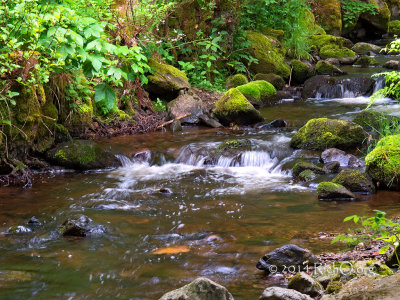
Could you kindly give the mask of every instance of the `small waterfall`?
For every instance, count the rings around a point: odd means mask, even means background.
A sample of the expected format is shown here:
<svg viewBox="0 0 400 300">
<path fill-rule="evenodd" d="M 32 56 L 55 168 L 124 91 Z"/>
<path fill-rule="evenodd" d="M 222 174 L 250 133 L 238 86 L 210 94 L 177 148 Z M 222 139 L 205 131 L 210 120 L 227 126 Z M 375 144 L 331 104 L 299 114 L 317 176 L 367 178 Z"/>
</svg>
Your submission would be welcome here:
<svg viewBox="0 0 400 300">
<path fill-rule="evenodd" d="M 380 76 L 375 79 L 375 83 L 373 91 L 373 93 L 375 93 L 384 88 L 385 87 L 386 79 L 384 76 Z"/>
<path fill-rule="evenodd" d="M 114 155 L 119 159 L 123 167 L 126 167 L 132 165 L 132 162 L 127 156 L 119 154 Z"/>
</svg>

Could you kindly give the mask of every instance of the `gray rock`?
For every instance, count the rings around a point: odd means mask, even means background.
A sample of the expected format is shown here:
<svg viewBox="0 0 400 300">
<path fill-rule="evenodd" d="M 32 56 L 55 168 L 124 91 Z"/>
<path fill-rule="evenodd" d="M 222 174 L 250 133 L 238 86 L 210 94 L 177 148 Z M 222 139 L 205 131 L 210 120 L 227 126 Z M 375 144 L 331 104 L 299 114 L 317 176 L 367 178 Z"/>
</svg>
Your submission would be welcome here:
<svg viewBox="0 0 400 300">
<path fill-rule="evenodd" d="M 313 299 L 310 296 L 306 295 L 294 290 L 278 287 L 270 287 L 266 289 L 265 289 L 263 293 L 259 299 L 262 300 L 309 300 Z"/>
<path fill-rule="evenodd" d="M 184 115 L 191 114 L 187 117 L 180 119 L 181 123 L 196 124 L 200 123 L 199 116 L 203 114 L 202 106 L 202 102 L 200 98 L 191 90 L 187 91 L 183 90 L 179 92 L 179 96 L 175 99 L 167 104 L 167 109 L 170 119 L 175 119 Z"/>
<path fill-rule="evenodd" d="M 70 236 L 85 237 L 86 235 L 90 230 L 88 226 L 92 221 L 90 218 L 84 215 L 80 215 L 73 217 L 66 220 L 59 229 L 60 234 L 64 236 Z"/>
<path fill-rule="evenodd" d="M 298 246 L 293 244 L 289 244 L 276 249 L 262 257 L 259 261 L 256 266 L 258 269 L 266 271 L 267 273 L 274 272 L 278 272 L 282 271 L 290 266 L 296 267 L 296 270 L 305 268 L 318 262 L 318 260 L 309 250 L 301 248 Z"/>
<path fill-rule="evenodd" d="M 210 127 L 215 128 L 220 128 L 224 126 L 216 120 L 217 119 L 212 118 L 205 114 L 203 114 L 199 116 L 200 122 Z"/>
<path fill-rule="evenodd" d="M 392 60 L 388 61 L 382 66 L 385 68 L 396 70 L 400 70 L 400 61 Z"/>
<path fill-rule="evenodd" d="M 340 163 L 337 161 L 331 161 L 324 164 L 323 169 L 326 173 L 338 173 L 340 169 Z"/>
<path fill-rule="evenodd" d="M 330 148 L 322 152 L 321 157 L 321 161 L 326 164 L 326 163 L 333 162 L 339 162 L 341 167 L 359 168 L 363 167 L 363 163 L 358 158 L 353 155 L 349 154 L 346 154 L 346 152 L 335 148 Z"/>
<path fill-rule="evenodd" d="M 170 131 L 174 132 L 172 133 L 181 132 L 182 130 L 182 126 L 180 120 L 175 119 L 168 127 Z"/>
<path fill-rule="evenodd" d="M 358 54 L 361 55 L 367 54 L 368 52 L 372 52 L 378 54 L 382 48 L 382 47 L 372 44 L 363 42 L 359 42 L 354 45 L 351 50 L 352 50 Z"/>
<path fill-rule="evenodd" d="M 317 297 L 322 295 L 323 293 L 323 288 L 321 284 L 305 272 L 300 272 L 293 276 L 292 278 L 289 282 L 288 284 L 288 288 L 291 289 L 295 290 L 303 294 L 306 294 L 312 297 Z"/>
<path fill-rule="evenodd" d="M 187 285 L 180 288 L 167 293 L 162 296 L 159 300 L 234 300 L 233 296 L 230 294 L 226 288 L 206 278 L 198 278 Z"/>
</svg>

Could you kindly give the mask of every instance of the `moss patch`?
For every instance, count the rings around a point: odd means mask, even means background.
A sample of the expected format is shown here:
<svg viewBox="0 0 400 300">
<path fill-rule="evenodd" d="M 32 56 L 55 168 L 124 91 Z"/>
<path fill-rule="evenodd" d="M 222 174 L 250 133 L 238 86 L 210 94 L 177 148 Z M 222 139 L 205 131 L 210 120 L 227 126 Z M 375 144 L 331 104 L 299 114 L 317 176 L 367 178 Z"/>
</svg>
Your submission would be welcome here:
<svg viewBox="0 0 400 300">
<path fill-rule="evenodd" d="M 349 121 L 328 119 L 326 118 L 321 118 L 319 119 L 313 119 L 307 122 L 307 124 L 300 129 L 293 137 L 291 141 L 291 146 L 294 148 L 300 148 L 314 150 L 323 150 L 329 148 L 349 149 L 361 146 L 364 141 L 368 136 L 361 126 Z"/>
<path fill-rule="evenodd" d="M 244 85 L 248 83 L 248 80 L 246 76 L 242 74 L 237 74 L 227 78 L 226 83 L 226 89 L 234 88 L 239 86 Z"/>
<path fill-rule="evenodd" d="M 344 186 L 352 192 L 361 193 L 371 193 L 375 192 L 375 188 L 371 180 L 367 178 L 366 174 L 365 174 L 358 170 L 354 169 L 343 169 L 331 182 L 340 184 Z"/>
<path fill-rule="evenodd" d="M 254 76 L 254 80 L 256 81 L 261 80 L 266 81 L 272 84 L 276 89 L 277 90 L 281 90 L 285 86 L 285 82 L 283 78 L 281 76 L 272 73 L 266 74 L 259 73 Z"/>
<path fill-rule="evenodd" d="M 334 294 L 339 292 L 343 286 L 343 283 L 339 281 L 331 281 L 328 285 L 325 291 L 326 294 Z"/>
<path fill-rule="evenodd" d="M 259 80 L 257 81 L 253 81 L 241 86 L 237 87 L 237 88 L 253 105 L 260 106 L 267 103 L 270 98 L 276 96 L 276 90 L 274 86 L 270 83 L 266 81 Z"/>
<path fill-rule="evenodd" d="M 325 173 L 322 168 L 319 167 L 310 162 L 304 161 L 300 161 L 295 164 L 292 170 L 293 176 L 295 177 L 299 176 L 302 172 L 306 170 L 310 170 L 315 173 L 322 174 L 324 174 Z"/>
<path fill-rule="evenodd" d="M 344 72 L 334 65 L 333 65 L 327 61 L 318 61 L 318 63 L 316 65 L 316 73 L 319 75 L 337 75 L 344 74 Z"/>
<path fill-rule="evenodd" d="M 325 59 L 328 58 L 344 58 L 355 57 L 356 53 L 350 49 L 345 47 L 342 47 L 336 44 L 328 44 L 330 45 L 323 46 L 320 50 L 320 56 Z"/>
<path fill-rule="evenodd" d="M 341 47 L 347 47 L 351 48 L 353 45 L 351 41 L 342 37 L 339 37 L 327 34 L 325 35 L 318 34 L 314 35 L 311 35 L 309 38 L 310 45 L 314 46 L 319 50 L 323 47 L 327 45 L 337 45 Z"/>
<path fill-rule="evenodd" d="M 395 21 L 391 21 L 389 24 L 388 32 L 393 35 L 400 35 L 400 20 L 393 20 Z"/>
<path fill-rule="evenodd" d="M 295 82 L 300 83 L 304 83 L 304 81 L 313 75 L 312 68 L 306 64 L 299 60 L 293 60 L 291 61 L 292 71 L 292 77 Z"/>
<path fill-rule="evenodd" d="M 358 58 L 354 64 L 354 65 L 358 65 L 362 67 L 367 67 L 371 65 L 376 65 L 377 62 L 376 61 L 373 57 L 365 56 Z"/>
</svg>

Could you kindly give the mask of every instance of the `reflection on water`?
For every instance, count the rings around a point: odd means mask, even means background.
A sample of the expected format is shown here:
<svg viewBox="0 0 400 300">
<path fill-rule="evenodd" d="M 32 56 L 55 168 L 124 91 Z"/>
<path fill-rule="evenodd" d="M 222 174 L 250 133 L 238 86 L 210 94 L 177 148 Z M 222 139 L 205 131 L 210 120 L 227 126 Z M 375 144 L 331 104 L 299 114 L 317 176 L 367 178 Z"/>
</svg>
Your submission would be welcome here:
<svg viewBox="0 0 400 300">
<path fill-rule="evenodd" d="M 277 130 L 249 129 L 238 131 L 190 128 L 180 134 L 163 133 L 117 138 L 101 141 L 118 154 L 125 166 L 108 172 L 64 173 L 38 177 L 33 189 L 0 188 L 0 299 L 53 298 L 112 298 L 155 299 L 167 291 L 180 286 L 199 276 L 206 276 L 226 286 L 237 299 L 257 299 L 268 283 L 255 268 L 256 261 L 266 252 L 285 243 L 295 243 L 317 252 L 334 249 L 328 241 L 317 238 L 317 233 L 345 230 L 341 219 L 352 214 L 366 215 L 376 208 L 395 214 L 400 212 L 400 193 L 381 192 L 354 202 L 320 202 L 316 200 L 315 185 L 304 186 L 292 181 L 289 164 L 300 157 L 307 157 L 318 163 L 318 152 L 291 150 L 288 144 L 297 127 L 312 117 L 329 117 L 352 119 L 355 113 L 365 108 L 368 98 L 345 98 L 347 99 L 310 100 L 300 103 L 289 102 L 262 110 L 267 119 L 285 118 L 291 127 Z M 95 223 L 103 226 L 105 233 L 84 239 L 60 238 L 56 229 L 68 216 L 82 213 L 88 215 Z M 24 225 L 34 215 L 44 224 L 29 233 L 7 234 L 7 228 L 16 225 Z M 232 139 L 248 140 L 252 149 L 242 150 L 216 151 L 221 142 Z M 375 109 L 398 111 L 398 106 L 387 100 L 375 103 Z"/>
</svg>

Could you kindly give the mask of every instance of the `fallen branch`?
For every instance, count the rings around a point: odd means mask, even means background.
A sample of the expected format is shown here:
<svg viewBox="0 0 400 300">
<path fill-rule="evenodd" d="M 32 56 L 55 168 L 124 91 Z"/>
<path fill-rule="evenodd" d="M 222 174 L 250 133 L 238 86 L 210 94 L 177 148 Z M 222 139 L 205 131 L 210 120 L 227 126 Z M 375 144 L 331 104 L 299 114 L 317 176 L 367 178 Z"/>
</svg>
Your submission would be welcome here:
<svg viewBox="0 0 400 300">
<path fill-rule="evenodd" d="M 191 115 L 191 113 L 187 113 L 187 114 L 180 116 L 172 120 L 166 122 L 158 126 L 157 125 L 157 129 L 163 128 L 163 127 L 172 123 L 176 120 L 178 120 L 182 119 Z"/>
</svg>

